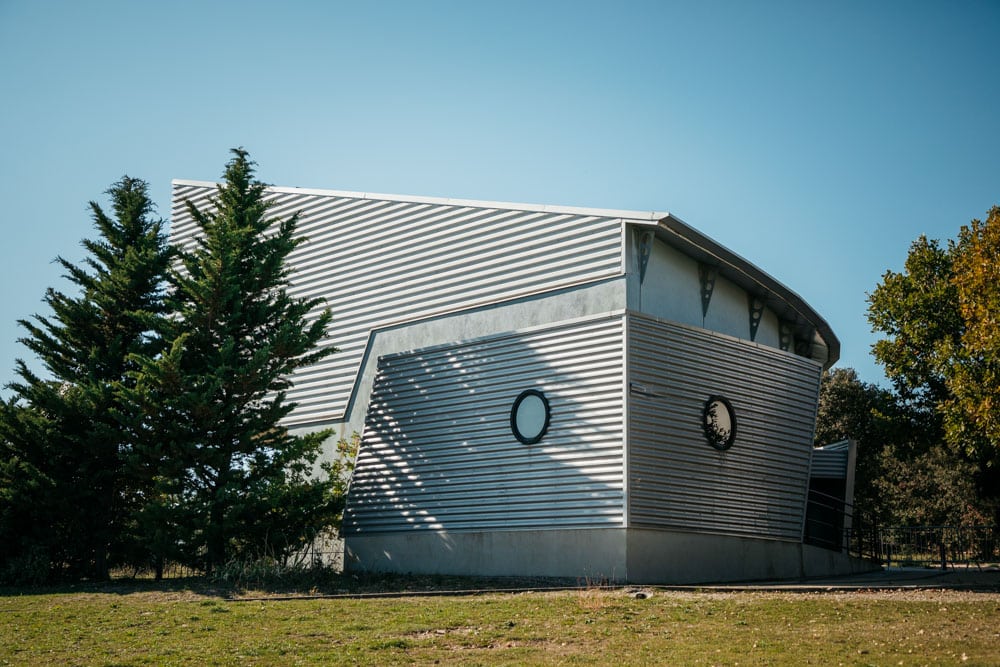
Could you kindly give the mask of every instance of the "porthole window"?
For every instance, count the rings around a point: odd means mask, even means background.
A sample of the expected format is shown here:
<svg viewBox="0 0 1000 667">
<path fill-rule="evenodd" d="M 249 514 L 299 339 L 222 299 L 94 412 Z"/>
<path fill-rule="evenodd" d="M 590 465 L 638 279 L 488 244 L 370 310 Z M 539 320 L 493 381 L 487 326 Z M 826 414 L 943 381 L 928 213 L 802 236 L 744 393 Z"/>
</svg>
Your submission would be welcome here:
<svg viewBox="0 0 1000 667">
<path fill-rule="evenodd" d="M 736 436 L 737 426 L 736 416 L 732 406 L 728 400 L 721 396 L 711 396 L 705 403 L 703 411 L 703 428 L 708 443 L 714 448 L 721 451 L 727 450 L 732 446 Z"/>
<path fill-rule="evenodd" d="M 529 445 L 539 442 L 545 434 L 548 428 L 550 420 L 550 409 L 548 401 L 542 392 L 534 389 L 530 389 L 522 392 L 517 398 L 512 406 L 510 418 L 511 426 L 514 435 L 521 443 Z"/>
</svg>

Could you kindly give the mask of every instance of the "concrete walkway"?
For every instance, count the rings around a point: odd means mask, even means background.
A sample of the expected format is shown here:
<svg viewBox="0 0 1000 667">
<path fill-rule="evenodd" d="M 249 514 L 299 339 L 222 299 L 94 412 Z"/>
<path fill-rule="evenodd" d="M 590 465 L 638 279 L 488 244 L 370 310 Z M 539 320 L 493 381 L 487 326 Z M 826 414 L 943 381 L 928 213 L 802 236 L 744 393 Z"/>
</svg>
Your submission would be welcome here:
<svg viewBox="0 0 1000 667">
<path fill-rule="evenodd" d="M 924 568 L 885 568 L 880 571 L 834 577 L 828 577 L 795 581 L 768 581 L 725 584 L 715 584 L 688 586 L 660 586 L 654 587 L 664 590 L 723 591 L 825 592 L 834 591 L 931 589 L 943 589 L 1000 592 L 1000 567 L 993 565 L 982 569 L 976 567 L 944 570 Z"/>
</svg>

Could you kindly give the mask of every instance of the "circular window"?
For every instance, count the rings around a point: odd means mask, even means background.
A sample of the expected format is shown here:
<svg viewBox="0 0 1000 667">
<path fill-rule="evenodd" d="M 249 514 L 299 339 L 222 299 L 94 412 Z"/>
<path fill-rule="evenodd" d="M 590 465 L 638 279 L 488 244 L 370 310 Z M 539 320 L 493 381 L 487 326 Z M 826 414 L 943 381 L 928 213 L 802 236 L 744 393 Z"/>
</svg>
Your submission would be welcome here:
<svg viewBox="0 0 1000 667">
<path fill-rule="evenodd" d="M 712 396 L 706 401 L 703 411 L 703 426 L 706 438 L 711 446 L 722 451 L 729 449 L 733 444 L 736 434 L 737 425 L 735 413 L 730 403 L 726 398 L 719 396 Z"/>
<path fill-rule="evenodd" d="M 545 434 L 549 425 L 550 417 L 549 403 L 543 393 L 533 388 L 522 392 L 517 398 L 512 406 L 510 418 L 511 426 L 514 435 L 521 443 L 530 445 L 539 442 Z"/>
</svg>

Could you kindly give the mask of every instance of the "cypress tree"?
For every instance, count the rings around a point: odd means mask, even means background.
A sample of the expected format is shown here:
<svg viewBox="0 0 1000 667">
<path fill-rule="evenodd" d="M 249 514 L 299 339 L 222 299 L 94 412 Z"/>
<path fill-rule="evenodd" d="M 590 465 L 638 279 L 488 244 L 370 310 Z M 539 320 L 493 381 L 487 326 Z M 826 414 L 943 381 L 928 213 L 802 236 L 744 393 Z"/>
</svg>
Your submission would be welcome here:
<svg viewBox="0 0 1000 667">
<path fill-rule="evenodd" d="M 171 254 L 159 219 L 154 219 L 146 182 L 125 176 L 108 190 L 115 216 L 110 218 L 95 201 L 90 204 L 99 239 L 81 242 L 89 254 L 80 267 L 60 257 L 56 260 L 66 271 L 66 278 L 80 290 L 73 296 L 49 288 L 43 300 L 53 314 L 18 322 L 28 332 L 20 341 L 41 360 L 48 377 L 34 373 L 22 359 L 17 361 L 18 382 L 10 384 L 16 396 L 0 408 L 0 440 L 3 444 L 0 483 L 0 541 L 7 542 L 6 558 L 42 553 L 54 568 L 62 568 L 73 574 L 106 579 L 110 562 L 123 559 L 123 535 L 136 499 L 142 492 L 129 478 L 127 460 L 134 454 L 130 433 L 121 423 L 123 395 L 133 384 L 134 356 L 156 355 L 160 342 L 149 333 L 151 324 L 163 311 L 163 283 Z"/>
<path fill-rule="evenodd" d="M 318 299 L 297 299 L 288 295 L 289 275 L 286 258 L 304 239 L 294 236 L 298 215 L 282 220 L 269 218 L 264 185 L 254 179 L 254 164 L 244 149 L 235 149 L 215 196 L 203 211 L 189 202 L 188 209 L 201 230 L 193 246 L 180 252 L 181 262 L 171 273 L 170 317 L 161 320 L 165 354 L 144 359 L 136 396 L 145 409 L 149 432 L 146 448 L 150 469 L 158 469 L 157 488 L 144 509 L 148 540 L 157 546 L 159 556 L 176 558 L 209 571 L 234 558 L 286 555 L 304 544 L 318 530 L 331 524 L 338 508 L 332 480 L 311 474 L 327 432 L 292 436 L 281 422 L 295 406 L 285 400 L 291 372 L 335 351 L 331 346 L 319 347 L 331 316 Z"/>
</svg>

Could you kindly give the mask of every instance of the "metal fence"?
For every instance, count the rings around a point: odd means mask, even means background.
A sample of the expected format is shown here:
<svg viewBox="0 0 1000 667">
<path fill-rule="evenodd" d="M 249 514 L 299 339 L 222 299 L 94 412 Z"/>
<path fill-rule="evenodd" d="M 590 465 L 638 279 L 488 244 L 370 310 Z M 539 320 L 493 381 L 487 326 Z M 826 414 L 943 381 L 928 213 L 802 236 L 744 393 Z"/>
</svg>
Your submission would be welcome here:
<svg viewBox="0 0 1000 667">
<path fill-rule="evenodd" d="M 949 568 L 960 567 L 981 567 L 1000 563 L 1000 546 L 997 539 L 997 529 L 993 526 L 918 526 L 914 527 L 884 527 L 879 532 L 880 561 L 887 566 L 913 566 Z"/>
<path fill-rule="evenodd" d="M 841 551 L 856 557 L 872 560 L 880 560 L 879 534 L 879 524 L 874 518 L 838 497 L 810 489 L 807 502 L 804 539 L 805 543 L 836 551 Z"/>
<path fill-rule="evenodd" d="M 889 566 L 904 567 L 908 566 L 948 568 L 961 567 L 981 567 L 1000 563 L 1000 545 L 997 538 L 998 532 L 996 526 L 883 526 L 872 516 L 834 496 L 810 490 L 806 515 L 805 543 L 845 553 Z"/>
</svg>

